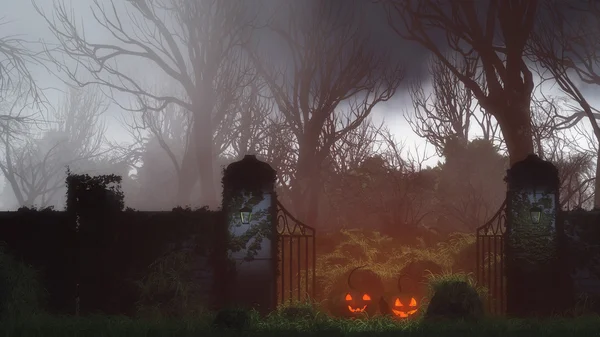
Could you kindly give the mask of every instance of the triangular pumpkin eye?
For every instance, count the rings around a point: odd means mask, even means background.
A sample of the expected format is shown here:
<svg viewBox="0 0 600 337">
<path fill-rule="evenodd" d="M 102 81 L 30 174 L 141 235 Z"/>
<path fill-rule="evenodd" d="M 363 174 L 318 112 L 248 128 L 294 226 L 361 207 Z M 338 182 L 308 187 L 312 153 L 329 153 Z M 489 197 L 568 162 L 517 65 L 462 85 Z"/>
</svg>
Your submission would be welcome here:
<svg viewBox="0 0 600 337">
<path fill-rule="evenodd" d="M 352 301 L 352 296 L 350 294 L 346 294 L 345 299 L 347 301 Z"/>
<path fill-rule="evenodd" d="M 368 294 L 364 294 L 362 298 L 363 301 L 370 301 L 371 299 L 371 298 Z"/>
<path fill-rule="evenodd" d="M 403 306 L 403 305 L 399 299 L 397 298 L 395 301 L 394 306 L 398 307 Z"/>
<path fill-rule="evenodd" d="M 409 305 L 410 306 L 417 306 L 417 303 L 415 299 L 413 298 L 412 297 Z"/>
</svg>

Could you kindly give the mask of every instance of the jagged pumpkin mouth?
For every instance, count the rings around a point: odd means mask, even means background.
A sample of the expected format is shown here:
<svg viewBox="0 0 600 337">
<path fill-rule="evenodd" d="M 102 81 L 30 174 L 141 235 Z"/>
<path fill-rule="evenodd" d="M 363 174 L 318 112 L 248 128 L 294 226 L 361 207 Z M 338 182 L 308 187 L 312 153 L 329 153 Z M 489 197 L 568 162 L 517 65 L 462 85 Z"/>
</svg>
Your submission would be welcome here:
<svg viewBox="0 0 600 337">
<path fill-rule="evenodd" d="M 404 306 L 398 297 L 395 300 L 394 307 L 392 307 L 392 311 L 395 316 L 401 318 L 407 318 L 411 315 L 415 314 L 416 313 L 418 309 L 416 308 L 417 304 L 417 302 L 413 296 L 413 299 L 412 297 L 408 306 Z M 402 308 L 404 309 L 399 309 Z"/>
<path fill-rule="evenodd" d="M 392 308 L 392 312 L 393 312 L 395 316 L 402 318 L 407 318 L 417 312 L 417 309 L 412 310 L 404 311 L 393 309 Z"/>
<path fill-rule="evenodd" d="M 348 310 L 353 313 L 360 313 L 366 311 L 367 305 L 362 306 L 364 307 L 359 307 L 355 308 L 349 305 L 348 306 Z"/>
<path fill-rule="evenodd" d="M 368 303 L 363 306 L 359 306 L 355 307 L 349 304 L 347 306 L 348 310 L 352 313 L 360 313 L 365 312 L 368 306 Z M 363 303 L 366 302 L 370 302 L 371 298 L 369 294 L 363 294 L 362 299 Z M 354 300 L 351 294 L 346 294 L 345 298 L 346 302 L 350 302 Z M 355 302 L 351 304 L 358 304 Z"/>
</svg>

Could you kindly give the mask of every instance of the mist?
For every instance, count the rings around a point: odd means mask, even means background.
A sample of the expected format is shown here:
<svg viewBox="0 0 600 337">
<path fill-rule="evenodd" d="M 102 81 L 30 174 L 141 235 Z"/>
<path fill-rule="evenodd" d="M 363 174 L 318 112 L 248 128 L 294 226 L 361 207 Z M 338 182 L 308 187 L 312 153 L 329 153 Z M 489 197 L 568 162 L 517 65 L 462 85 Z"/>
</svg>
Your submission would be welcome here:
<svg viewBox="0 0 600 337">
<path fill-rule="evenodd" d="M 64 208 L 66 168 L 75 173 L 122 175 L 126 206 L 141 210 L 169 210 L 177 206 L 220 208 L 221 173 L 225 166 L 247 154 L 255 154 L 278 171 L 278 193 L 286 205 L 302 220 L 323 229 L 367 227 L 394 235 L 405 229 L 470 232 L 493 214 L 504 200 L 503 171 L 510 166 L 514 140 L 506 142 L 506 125 L 497 126 L 497 112 L 452 72 L 447 73 L 446 92 L 436 85 L 436 74 L 430 65 L 442 55 L 460 55 L 458 48 L 471 48 L 465 37 L 454 47 L 444 29 L 431 25 L 425 42 L 407 38 L 402 16 L 389 1 L 302 1 L 256 0 L 224 3 L 184 2 L 173 8 L 142 2 L 115 2 L 114 9 L 109 3 L 86 1 L 71 5 L 42 1 L 18 5 L 6 26 L 22 35 L 27 67 L 6 73 L 14 77 L 20 71 L 31 76 L 31 83 L 16 80 L 6 85 L 1 97 L 5 116 L 11 116 L 4 126 L 2 169 L 3 174 L 2 207 L 10 211 L 25 206 Z M 544 64 L 526 51 L 520 57 L 534 74 L 536 90 L 532 96 L 535 152 L 563 166 L 580 181 L 594 176 L 597 142 L 586 119 L 571 129 L 551 128 L 555 111 L 568 117 L 577 103 L 565 90 L 544 80 Z M 592 107 L 597 105 L 597 83 L 585 83 L 570 69 L 576 86 Z M 595 194 L 587 184 L 571 194 L 565 203 L 588 207 Z M 488 76 L 479 63 L 469 76 L 480 84 Z M 582 14 L 572 9 L 563 21 L 582 20 Z M 545 21 L 546 6 L 539 6 L 537 21 Z M 481 1 L 477 17 L 484 22 L 485 1 Z M 502 45 L 504 38 L 499 32 L 494 38 L 494 45 Z M 462 193 L 467 189 L 456 180 L 469 181 L 470 194 Z M 482 85 L 482 95 L 488 95 L 490 89 Z"/>
</svg>

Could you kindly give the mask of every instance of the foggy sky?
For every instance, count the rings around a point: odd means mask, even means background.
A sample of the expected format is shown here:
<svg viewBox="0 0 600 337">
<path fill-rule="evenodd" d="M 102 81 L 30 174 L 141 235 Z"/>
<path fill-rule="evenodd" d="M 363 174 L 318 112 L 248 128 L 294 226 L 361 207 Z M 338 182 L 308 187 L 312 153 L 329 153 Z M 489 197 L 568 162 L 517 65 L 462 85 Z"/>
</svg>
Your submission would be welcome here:
<svg viewBox="0 0 600 337">
<path fill-rule="evenodd" d="M 362 27 L 373 37 L 372 45 L 375 52 L 381 54 L 388 53 L 392 54 L 392 58 L 400 61 L 405 67 L 407 80 L 403 84 L 407 83 L 412 79 L 426 79 L 429 75 L 426 68 L 426 61 L 430 54 L 425 48 L 414 42 L 401 40 L 388 25 L 387 17 L 380 4 L 374 4 L 369 0 L 326 0 L 330 3 L 337 3 L 348 12 L 353 12 L 358 16 L 364 15 L 365 23 Z M 1 28 L 4 35 L 20 34 L 31 40 L 44 40 L 50 42 L 55 39 L 47 28 L 45 23 L 35 11 L 29 0 L 18 1 L 0 0 L 0 6 L 3 10 L 4 21 L 11 22 Z M 76 21 L 86 26 L 86 35 L 95 40 L 110 38 L 109 33 L 97 25 L 90 11 L 92 0 L 78 0 L 76 1 L 66 1 L 67 5 L 73 8 Z M 280 9 L 292 0 L 246 0 L 254 14 L 259 7 L 264 19 L 276 11 L 282 13 Z M 258 35 L 264 41 L 265 52 L 269 53 L 273 59 L 277 59 L 281 52 L 281 46 L 276 39 L 263 28 Z M 53 0 L 36 0 L 36 3 L 48 13 L 52 11 Z M 440 34 L 433 34 L 432 37 L 442 48 L 445 44 L 445 37 Z M 40 80 L 56 83 L 55 80 L 45 74 L 39 73 Z M 301 0 L 307 4 L 318 5 L 322 0 Z M 479 4 L 485 5 L 488 1 L 478 1 Z M 109 4 L 109 0 L 104 0 L 105 4 Z"/>
<path fill-rule="evenodd" d="M 349 11 L 365 15 L 366 22 L 365 29 L 373 38 L 373 50 L 379 53 L 391 53 L 393 58 L 398 60 L 405 66 L 406 78 L 392 101 L 384 103 L 376 108 L 375 119 L 384 114 L 388 120 L 400 120 L 401 124 L 405 124 L 401 116 L 404 109 L 412 110 L 405 87 L 412 79 L 422 79 L 426 81 L 429 75 L 426 68 L 426 61 L 430 54 L 417 43 L 400 39 L 388 25 L 386 16 L 381 7 L 368 0 L 327 0 L 343 6 Z M 1 28 L 4 35 L 20 34 L 30 40 L 44 40 L 50 42 L 55 40 L 47 28 L 45 23 L 34 9 L 29 0 L 16 1 L 6 0 L 0 0 L 0 6 L 3 10 L 4 20 L 11 22 Z M 90 10 L 92 0 L 65 1 L 73 9 L 75 19 L 78 24 L 85 24 L 87 37 L 95 41 L 110 39 L 110 34 L 96 24 Z M 279 7 L 292 0 L 245 0 L 253 7 L 263 9 L 261 13 L 266 17 Z M 34 73 L 42 87 L 55 87 L 64 89 L 62 83 L 44 70 L 40 69 Z M 270 35 L 263 30 L 260 37 L 265 40 L 265 51 L 271 54 L 273 59 L 281 58 L 281 47 L 278 42 L 270 41 Z M 146 67 L 143 63 L 136 62 L 125 66 L 150 79 L 159 77 L 154 74 L 153 68 Z M 37 0 L 36 3 L 50 15 L 52 11 L 53 0 Z M 117 107 L 113 107 L 108 114 L 108 118 L 113 118 L 122 113 Z M 585 93 L 592 94 L 589 90 L 597 90 L 592 86 L 582 86 Z M 438 36 L 436 40 L 441 47 L 445 42 L 444 36 Z M 320 0 L 301 0 L 312 5 L 318 5 Z M 407 137 L 406 128 L 398 134 L 400 139 Z M 110 128 L 116 137 L 120 138 L 116 128 Z M 558 94 L 556 88 L 548 88 Z M 107 4 L 108 0 L 100 1 Z M 478 1 L 484 4 L 488 1 Z"/>
</svg>

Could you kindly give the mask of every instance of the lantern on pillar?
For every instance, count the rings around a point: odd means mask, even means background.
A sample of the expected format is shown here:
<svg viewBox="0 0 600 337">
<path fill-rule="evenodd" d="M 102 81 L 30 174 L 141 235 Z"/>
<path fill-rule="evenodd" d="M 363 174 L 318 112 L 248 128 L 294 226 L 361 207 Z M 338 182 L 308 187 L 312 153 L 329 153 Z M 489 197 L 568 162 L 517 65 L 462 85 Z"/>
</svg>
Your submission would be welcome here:
<svg viewBox="0 0 600 337">
<path fill-rule="evenodd" d="M 240 209 L 240 215 L 241 223 L 244 224 L 249 224 L 251 219 L 252 209 L 251 209 L 247 207 L 242 207 L 244 208 Z"/>
<path fill-rule="evenodd" d="M 557 168 L 550 162 L 542 159 L 535 155 L 530 155 L 523 160 L 514 164 L 507 172 L 507 201 L 506 236 L 504 240 L 504 268 L 506 283 L 506 314 L 520 316 L 563 311 L 570 300 L 569 290 L 557 294 L 556 289 L 569 289 L 570 279 L 564 256 L 559 252 L 563 251 L 564 227 L 557 215 L 560 210 L 559 199 L 560 182 Z M 554 297 L 546 296 L 553 292 Z"/>
<path fill-rule="evenodd" d="M 535 205 L 530 209 L 530 216 L 532 224 L 536 225 L 540 223 L 541 219 L 542 210 L 539 206 Z"/>
<path fill-rule="evenodd" d="M 533 207 L 531 207 L 529 211 L 532 224 L 537 225 L 541 222 L 542 209 L 537 202 L 537 197 L 535 187 L 533 190 L 533 195 L 534 203 Z"/>
<path fill-rule="evenodd" d="M 223 241 L 225 248 L 219 252 L 220 264 L 230 261 L 235 273 L 229 272 L 229 268 L 216 268 L 217 297 L 222 297 L 216 302 L 220 306 L 232 306 L 257 309 L 261 314 L 266 314 L 276 309 L 278 301 L 277 264 L 279 254 L 277 242 L 277 202 L 275 187 L 277 172 L 267 163 L 260 161 L 253 155 L 246 155 L 242 160 L 228 164 L 223 173 L 223 210 L 227 223 L 222 227 L 228 231 L 221 236 L 223 240 L 240 240 L 244 245 L 234 250 Z M 248 225 L 251 221 L 255 223 L 253 228 Z M 259 229 L 258 233 L 254 229 Z"/>
</svg>

